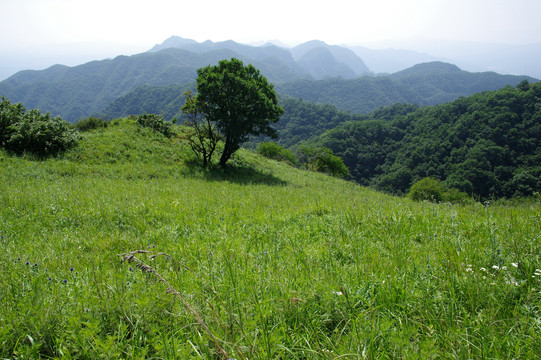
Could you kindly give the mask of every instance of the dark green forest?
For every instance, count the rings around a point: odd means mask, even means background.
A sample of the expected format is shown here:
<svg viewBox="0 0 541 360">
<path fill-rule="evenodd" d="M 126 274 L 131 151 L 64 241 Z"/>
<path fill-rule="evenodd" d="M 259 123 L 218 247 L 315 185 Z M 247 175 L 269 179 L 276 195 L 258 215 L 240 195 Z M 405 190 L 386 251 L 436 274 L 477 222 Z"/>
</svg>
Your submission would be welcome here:
<svg viewBox="0 0 541 360">
<path fill-rule="evenodd" d="M 378 189 L 395 193 L 405 193 L 414 182 L 426 177 L 440 179 L 448 188 L 455 188 L 481 199 L 532 195 L 541 189 L 541 84 L 524 81 L 515 88 L 509 86 L 497 91 L 484 92 L 436 106 L 419 108 L 413 111 L 410 105 L 395 105 L 381 109 L 369 115 L 369 119 L 361 121 L 349 121 L 309 141 L 311 145 L 326 146 L 343 159 L 354 179 L 361 184 L 374 186 Z"/>
</svg>

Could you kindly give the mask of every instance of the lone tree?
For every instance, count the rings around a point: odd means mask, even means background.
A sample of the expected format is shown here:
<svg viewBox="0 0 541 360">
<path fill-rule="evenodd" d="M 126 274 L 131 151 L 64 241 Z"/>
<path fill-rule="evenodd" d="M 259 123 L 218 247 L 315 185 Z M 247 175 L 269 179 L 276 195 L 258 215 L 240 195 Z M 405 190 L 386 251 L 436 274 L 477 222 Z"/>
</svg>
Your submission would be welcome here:
<svg viewBox="0 0 541 360">
<path fill-rule="evenodd" d="M 284 109 L 278 105 L 278 100 L 274 88 L 260 72 L 251 65 L 244 66 L 241 60 L 233 58 L 229 60 L 221 60 L 217 66 L 208 66 L 197 70 L 197 101 L 200 112 L 206 116 L 208 120 L 215 123 L 225 142 L 223 151 L 220 160 L 220 166 L 224 167 L 235 151 L 239 149 L 241 144 L 247 140 L 250 135 L 266 135 L 276 139 L 276 132 L 270 125 L 277 122 Z"/>
</svg>

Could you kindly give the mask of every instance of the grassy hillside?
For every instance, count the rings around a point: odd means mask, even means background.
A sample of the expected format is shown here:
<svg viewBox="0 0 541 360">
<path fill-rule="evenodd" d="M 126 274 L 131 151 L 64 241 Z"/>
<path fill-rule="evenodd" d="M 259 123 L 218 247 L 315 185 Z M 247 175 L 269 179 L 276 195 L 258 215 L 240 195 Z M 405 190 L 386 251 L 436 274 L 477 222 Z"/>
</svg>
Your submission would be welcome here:
<svg viewBox="0 0 541 360">
<path fill-rule="evenodd" d="M 0 151 L 0 243 L 4 254 L 0 259 L 0 358 L 38 358 L 95 359 L 99 358 L 228 359 L 493 358 L 533 358 L 541 351 L 541 240 L 541 207 L 539 203 L 453 205 L 418 203 L 381 194 L 321 174 L 304 172 L 241 150 L 228 171 L 216 170 L 203 171 L 193 166 L 188 149 L 176 139 L 160 137 L 125 120 L 86 134 L 80 146 L 61 158 L 42 161 L 12 157 Z M 136 250 L 150 251 L 122 263 L 123 254 Z"/>
</svg>

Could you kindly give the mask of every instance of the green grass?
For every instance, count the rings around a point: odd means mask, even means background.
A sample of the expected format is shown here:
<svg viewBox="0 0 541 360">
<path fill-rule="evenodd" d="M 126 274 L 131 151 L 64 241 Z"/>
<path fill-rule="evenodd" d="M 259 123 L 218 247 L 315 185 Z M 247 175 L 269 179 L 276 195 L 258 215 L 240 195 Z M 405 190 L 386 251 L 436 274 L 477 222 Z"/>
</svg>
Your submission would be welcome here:
<svg viewBox="0 0 541 360">
<path fill-rule="evenodd" d="M 538 200 L 510 203 L 459 205 L 418 203 L 377 193 L 331 177 L 307 172 L 241 150 L 228 171 L 198 169 L 188 149 L 175 138 L 167 139 L 120 120 L 113 126 L 87 133 L 80 146 L 61 158 L 42 161 L 12 157 L 0 151 L 0 230 L 2 255 L 0 264 L 0 358 L 131 359 L 208 359 L 226 357 L 237 359 L 469 359 L 533 359 L 541 355 L 541 207 Z M 151 251 L 134 256 L 157 271 L 179 294 L 171 293 L 155 276 L 116 255 L 136 250 Z M 170 256 L 149 256 L 161 252 Z"/>
</svg>

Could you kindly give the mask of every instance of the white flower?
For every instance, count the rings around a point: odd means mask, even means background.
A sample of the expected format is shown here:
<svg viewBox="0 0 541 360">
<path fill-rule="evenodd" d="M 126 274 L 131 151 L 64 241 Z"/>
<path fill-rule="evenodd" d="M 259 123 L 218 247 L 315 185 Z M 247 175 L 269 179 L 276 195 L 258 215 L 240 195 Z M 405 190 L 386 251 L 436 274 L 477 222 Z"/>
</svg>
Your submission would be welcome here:
<svg viewBox="0 0 541 360">
<path fill-rule="evenodd" d="M 334 294 L 340 296 L 344 294 L 340 291 L 336 291 L 338 292 L 333 292 Z"/>
<path fill-rule="evenodd" d="M 483 267 L 481 268 L 480 269 L 480 270 L 486 272 L 487 270 L 487 269 Z"/>
<path fill-rule="evenodd" d="M 506 266 L 502 266 L 502 270 L 507 270 L 507 267 Z"/>
<path fill-rule="evenodd" d="M 501 268 L 499 266 L 495 265 L 493 265 L 492 268 L 496 270 L 499 270 Z"/>
<path fill-rule="evenodd" d="M 511 263 L 512 266 L 516 268 L 518 268 L 518 263 Z"/>
</svg>

